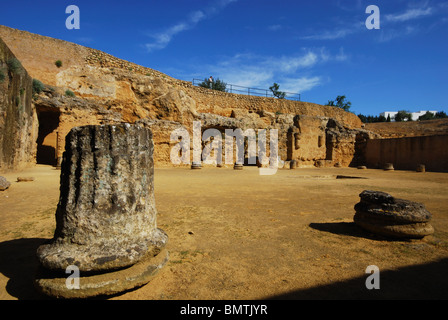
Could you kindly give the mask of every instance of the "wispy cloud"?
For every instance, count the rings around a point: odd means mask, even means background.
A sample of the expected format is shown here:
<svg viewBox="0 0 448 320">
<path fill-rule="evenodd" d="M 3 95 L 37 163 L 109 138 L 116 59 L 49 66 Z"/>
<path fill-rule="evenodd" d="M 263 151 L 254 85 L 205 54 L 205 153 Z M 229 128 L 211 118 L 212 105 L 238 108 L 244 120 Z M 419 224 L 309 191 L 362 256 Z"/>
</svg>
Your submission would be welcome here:
<svg viewBox="0 0 448 320">
<path fill-rule="evenodd" d="M 282 84 L 282 90 L 286 91 L 287 92 L 293 92 L 302 93 L 310 90 L 322 84 L 323 80 L 324 79 L 320 76 L 315 76 L 311 77 L 289 78 L 283 79 Z"/>
<path fill-rule="evenodd" d="M 364 21 L 356 21 L 356 22 L 335 27 L 330 30 L 322 30 L 310 35 L 300 37 L 301 40 L 333 40 L 345 38 L 345 37 L 363 30 L 365 29 Z"/>
<path fill-rule="evenodd" d="M 387 42 L 398 38 L 402 38 L 410 36 L 422 31 L 423 30 L 432 28 L 428 27 L 423 24 L 419 25 L 416 25 L 415 20 L 432 16 L 439 12 L 443 11 L 443 4 L 439 4 L 434 7 L 428 5 L 429 2 L 419 3 L 419 6 L 409 6 L 405 11 L 386 15 L 384 16 L 385 26 L 381 30 L 377 39 L 380 42 Z"/>
<path fill-rule="evenodd" d="M 223 60 L 219 63 L 215 65 L 207 66 L 208 72 L 228 83 L 247 87 L 268 89 L 275 81 L 279 84 L 282 91 L 302 93 L 322 84 L 326 77 L 313 74 L 313 68 L 321 64 L 331 62 L 341 62 L 349 59 L 342 48 L 336 53 L 331 53 L 325 48 L 315 48 L 311 49 L 305 48 L 299 53 L 294 55 L 274 56 L 263 56 L 252 54 L 238 54 Z"/>
<path fill-rule="evenodd" d="M 403 12 L 392 13 L 381 16 L 381 22 L 387 23 L 387 28 L 382 25 L 382 29 L 388 29 L 387 31 L 382 30 L 379 37 L 379 42 L 384 42 L 403 36 L 407 36 L 419 30 L 420 29 L 413 26 L 402 26 L 403 23 L 409 22 L 414 20 L 432 16 L 445 10 L 442 9 L 447 6 L 446 2 L 431 6 L 427 0 L 426 2 L 420 3 L 419 6 L 408 6 Z M 340 25 L 329 30 L 324 30 L 318 31 L 310 35 L 300 37 L 301 40 L 334 40 L 341 39 L 366 30 L 365 25 L 365 17 L 361 16 L 359 21 L 349 24 L 350 23 Z"/>
<path fill-rule="evenodd" d="M 318 55 L 320 53 L 311 52 L 313 51 L 308 51 L 306 54 L 298 56 L 284 56 L 280 58 L 269 58 L 269 60 L 273 60 L 269 64 L 282 72 L 290 73 L 295 71 L 300 68 L 308 68 L 314 65 L 321 59 Z"/>
<path fill-rule="evenodd" d="M 331 30 L 330 31 L 326 30 L 322 31 L 322 32 L 306 36 L 301 37 L 302 40 L 331 40 L 343 38 L 350 34 L 354 33 L 355 31 L 354 29 L 350 28 L 351 29 L 345 28 L 339 28 L 341 29 Z"/>
<path fill-rule="evenodd" d="M 282 25 L 278 24 L 274 24 L 276 25 L 271 25 L 267 27 L 269 28 L 266 28 L 270 31 L 278 31 L 282 29 L 283 29 Z"/>
<path fill-rule="evenodd" d="M 206 19 L 216 14 L 225 7 L 231 3 L 238 0 L 220 0 L 213 3 L 213 4 L 207 7 L 202 10 L 198 10 L 190 13 L 186 18 L 186 19 L 175 24 L 158 33 L 152 34 L 150 36 L 154 41 L 145 44 L 146 49 L 150 52 L 155 50 L 159 50 L 164 48 L 171 42 L 173 38 L 180 33 L 194 28 L 197 24 Z"/>
<path fill-rule="evenodd" d="M 386 21 L 395 22 L 403 22 L 420 18 L 428 16 L 434 13 L 434 12 L 433 8 L 429 7 L 425 8 L 414 8 L 406 10 L 404 13 L 395 14 L 391 14 L 385 15 L 385 19 Z"/>
<path fill-rule="evenodd" d="M 393 28 L 386 29 L 381 31 L 379 36 L 378 39 L 379 42 L 387 42 L 397 38 L 400 38 L 411 35 L 419 30 L 417 27 L 413 26 L 405 26 L 407 27 L 397 29 Z"/>
</svg>

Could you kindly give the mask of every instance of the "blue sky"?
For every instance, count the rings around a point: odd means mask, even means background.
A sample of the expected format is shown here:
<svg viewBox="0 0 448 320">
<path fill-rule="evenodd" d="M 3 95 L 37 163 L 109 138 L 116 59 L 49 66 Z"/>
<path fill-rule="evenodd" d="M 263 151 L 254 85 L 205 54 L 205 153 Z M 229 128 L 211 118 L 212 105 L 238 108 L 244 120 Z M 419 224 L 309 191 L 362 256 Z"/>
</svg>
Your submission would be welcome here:
<svg viewBox="0 0 448 320">
<path fill-rule="evenodd" d="M 385 0 L 381 1 L 345 0 L 322 1 L 264 0 L 189 0 L 67 1 L 23 0 L 19 1 L 5 1 L 0 12 L 0 24 L 23 30 L 69 41 L 104 51 L 118 57 L 158 70 L 178 79 L 190 81 L 194 78 L 204 79 L 211 75 L 228 83 L 267 89 L 275 82 L 280 85 L 280 90 L 301 93 L 302 100 L 323 104 L 339 95 L 345 95 L 352 104 L 351 112 L 376 115 L 384 111 L 408 110 L 412 112 L 423 110 L 448 111 L 448 1 L 422 0 Z M 80 10 L 80 30 L 68 30 L 65 26 L 66 6 L 76 4 Z M 380 11 L 380 29 L 367 29 L 365 23 L 370 14 L 365 12 L 368 5 L 377 5 Z"/>
</svg>

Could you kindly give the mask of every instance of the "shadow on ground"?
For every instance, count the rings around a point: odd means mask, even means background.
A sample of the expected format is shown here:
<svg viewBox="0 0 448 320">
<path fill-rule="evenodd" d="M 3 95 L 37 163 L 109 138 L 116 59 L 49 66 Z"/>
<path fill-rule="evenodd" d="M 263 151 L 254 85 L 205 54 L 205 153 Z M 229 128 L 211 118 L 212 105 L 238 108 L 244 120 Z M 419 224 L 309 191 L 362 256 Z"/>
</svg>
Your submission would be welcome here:
<svg viewBox="0 0 448 320">
<path fill-rule="evenodd" d="M 21 239 L 11 240 L 0 243 L 0 272 L 8 278 L 9 278 L 6 288 L 7 292 L 12 296 L 22 300 L 42 299 L 44 297 L 37 292 L 34 287 L 33 281 L 38 264 L 38 261 L 36 255 L 36 251 L 39 246 L 49 239 L 37 238 L 23 238 Z"/>
<path fill-rule="evenodd" d="M 325 223 L 310 223 L 310 227 L 317 230 L 331 233 L 340 235 L 363 238 L 373 240 L 403 241 L 407 241 L 407 240 L 392 238 L 387 238 L 380 235 L 374 234 L 365 230 L 361 228 L 353 222 L 329 222 Z"/>
<path fill-rule="evenodd" d="M 343 281 L 308 289 L 294 291 L 265 298 L 269 300 L 284 300 L 295 299 L 299 300 L 316 299 L 320 300 L 335 299 L 347 300 L 352 299 L 448 299 L 448 258 L 430 263 L 405 267 L 396 270 L 380 271 L 380 289 L 368 290 L 365 285 L 367 275 Z M 49 240 L 40 238 L 27 238 L 7 241 L 0 243 L 0 272 L 9 278 L 6 288 L 7 292 L 12 296 L 22 300 L 47 299 L 35 290 L 33 283 L 34 276 L 37 269 L 38 263 L 36 256 L 37 247 Z M 350 223 L 324 223 L 322 224 L 314 224 L 314 228 L 340 234 L 365 236 L 361 231 Z"/>
<path fill-rule="evenodd" d="M 268 297 L 265 299 L 282 300 L 294 299 L 298 300 L 315 299 L 338 299 L 342 300 L 355 299 L 380 299 L 384 300 L 405 299 L 413 300 L 414 299 L 448 299 L 448 257 L 437 261 L 425 264 L 409 266 L 394 270 L 380 271 L 380 289 L 372 289 L 370 290 L 366 288 L 366 280 L 369 274 L 347 280 L 307 289 L 292 291 L 279 295 Z M 310 227 L 317 230 L 345 236 L 358 237 L 374 240 L 384 240 L 385 238 L 367 232 L 359 227 L 353 222 L 331 222 L 327 223 L 311 223 Z M 396 239 L 388 239 L 388 241 L 404 241 Z"/>
<path fill-rule="evenodd" d="M 380 289 L 367 289 L 365 283 L 368 275 L 339 282 L 303 290 L 294 291 L 279 295 L 265 298 L 275 300 L 285 300 L 294 299 L 298 300 L 313 299 L 319 299 L 323 300 L 338 299 L 343 300 L 356 299 L 360 300 L 365 299 L 394 300 L 412 300 L 416 299 L 420 300 L 429 299 L 433 300 L 448 299 L 448 257 L 438 261 L 430 263 L 405 267 L 396 270 L 380 271 Z"/>
</svg>

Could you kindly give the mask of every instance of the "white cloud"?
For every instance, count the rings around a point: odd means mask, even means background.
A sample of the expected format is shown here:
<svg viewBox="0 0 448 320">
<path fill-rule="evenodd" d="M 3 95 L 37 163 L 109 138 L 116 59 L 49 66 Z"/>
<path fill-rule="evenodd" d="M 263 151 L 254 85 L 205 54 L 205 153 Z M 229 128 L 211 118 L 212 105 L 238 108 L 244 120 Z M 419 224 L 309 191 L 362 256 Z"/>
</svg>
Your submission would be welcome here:
<svg viewBox="0 0 448 320">
<path fill-rule="evenodd" d="M 295 71 L 300 68 L 306 68 L 310 67 L 314 65 L 319 61 L 319 57 L 316 53 L 309 51 L 305 55 L 301 56 L 285 57 L 280 58 L 278 62 L 274 60 L 273 64 L 278 64 L 279 69 L 283 72 L 291 72 Z"/>
<path fill-rule="evenodd" d="M 190 16 L 190 18 L 189 20 L 194 24 L 195 24 L 206 18 L 206 16 L 201 10 L 193 12 Z"/>
<path fill-rule="evenodd" d="M 214 3 L 214 5 L 208 7 L 203 10 L 198 10 L 190 13 L 185 21 L 182 21 L 175 24 L 161 32 L 154 34 L 150 35 L 154 40 L 153 42 L 145 44 L 146 49 L 150 52 L 155 50 L 159 50 L 164 48 L 170 43 L 174 36 L 182 32 L 186 31 L 195 27 L 201 21 L 206 19 L 215 14 L 216 14 L 226 6 L 233 2 L 238 0 L 221 0 Z"/>
<path fill-rule="evenodd" d="M 391 14 L 385 15 L 385 19 L 388 21 L 393 22 L 403 22 L 423 17 L 431 15 L 434 11 L 431 7 L 427 7 L 429 8 L 423 9 L 424 8 L 409 9 L 403 13 L 399 14 Z"/>
<path fill-rule="evenodd" d="M 272 25 L 268 26 L 268 30 L 271 31 L 277 31 L 282 29 L 283 27 L 281 25 L 277 24 L 276 25 Z"/>
<path fill-rule="evenodd" d="M 310 35 L 300 37 L 301 40 L 333 40 L 345 38 L 345 37 L 356 33 L 365 30 L 365 20 L 357 21 L 349 23 L 343 23 L 339 26 L 335 26 L 330 30 L 322 30 Z"/>
<path fill-rule="evenodd" d="M 364 20 L 360 22 L 356 22 L 350 25 L 343 25 L 339 27 L 336 27 L 330 30 L 325 30 L 309 35 L 300 37 L 301 40 L 332 40 L 341 39 L 358 32 L 367 30 L 365 29 Z M 430 7 L 428 7 L 426 3 L 419 8 L 408 8 L 405 12 L 389 14 L 384 15 L 384 19 L 386 22 L 397 23 L 404 22 L 425 17 L 432 15 L 437 11 Z M 388 41 L 390 39 L 398 37 L 401 35 L 408 35 L 410 32 L 409 28 L 399 31 L 392 30 L 391 32 L 382 35 L 382 41 Z M 440 8 L 443 7 L 439 5 Z"/>
<path fill-rule="evenodd" d="M 154 42 L 150 43 L 148 43 L 145 45 L 148 51 L 158 50 L 164 48 L 168 45 L 171 40 L 173 36 L 192 27 L 191 23 L 190 25 L 186 23 L 180 23 L 173 26 L 161 33 L 152 36 L 155 40 Z"/>
<path fill-rule="evenodd" d="M 350 28 L 351 29 L 345 28 L 341 28 L 339 29 L 328 31 L 327 30 L 320 32 L 322 33 L 317 33 L 312 35 L 306 36 L 301 37 L 302 40 L 331 40 L 343 38 L 350 34 L 354 33 L 356 29 Z"/>
<path fill-rule="evenodd" d="M 266 88 L 265 84 L 270 82 L 274 75 L 272 71 L 268 70 L 264 71 L 257 68 L 248 68 L 244 68 L 239 70 L 231 69 L 226 72 L 220 73 L 225 81 L 234 85 L 247 87 L 258 88 Z M 244 89 L 238 88 L 233 88 L 238 90 L 242 90 Z"/>
<path fill-rule="evenodd" d="M 313 76 L 315 77 L 307 77 L 293 78 L 283 79 L 282 82 L 282 90 L 287 92 L 291 92 L 304 93 L 302 92 L 308 91 L 321 84 L 322 82 L 322 78 L 318 76 Z"/>
<path fill-rule="evenodd" d="M 344 48 L 342 47 L 341 47 L 338 54 L 333 57 L 335 61 L 345 61 L 349 59 L 349 56 L 345 54 Z"/>
<path fill-rule="evenodd" d="M 326 48 L 319 48 L 315 49 L 305 49 L 299 54 L 294 55 L 277 57 L 271 56 L 262 56 L 251 54 L 237 54 L 219 62 L 218 64 L 207 66 L 208 72 L 227 83 L 241 86 L 254 88 L 267 89 L 275 82 L 279 84 L 281 91 L 302 93 L 308 91 L 322 83 L 322 76 L 312 75 L 312 68 L 319 64 L 331 62 L 340 62 L 349 59 L 342 48 L 335 54 L 328 52 Z M 204 69 L 203 65 L 200 69 Z"/>
<path fill-rule="evenodd" d="M 418 31 L 418 27 L 409 26 L 407 26 L 404 28 L 397 29 L 391 28 L 381 30 L 381 32 L 378 38 L 379 43 L 380 42 L 387 42 L 397 38 L 399 38 L 410 35 Z"/>
</svg>

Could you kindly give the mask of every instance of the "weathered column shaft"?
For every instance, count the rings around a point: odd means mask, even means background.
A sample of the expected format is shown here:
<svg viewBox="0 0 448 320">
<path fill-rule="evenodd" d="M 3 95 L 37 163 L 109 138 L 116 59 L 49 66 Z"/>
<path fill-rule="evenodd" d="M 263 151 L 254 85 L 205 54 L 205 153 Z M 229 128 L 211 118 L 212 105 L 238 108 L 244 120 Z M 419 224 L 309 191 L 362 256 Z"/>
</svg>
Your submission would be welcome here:
<svg viewBox="0 0 448 320">
<path fill-rule="evenodd" d="M 153 149 L 152 134 L 150 130 L 139 125 L 119 124 L 120 125 L 88 126 L 73 128 L 66 138 L 66 148 L 61 169 L 60 198 L 56 213 L 56 229 L 52 243 L 39 248 L 38 256 L 43 266 L 50 269 L 64 269 L 69 265 L 77 265 L 81 271 L 97 271 L 125 267 L 133 264 L 149 252 L 156 253 L 166 241 L 166 235 L 156 227 L 156 210 L 154 197 L 153 174 Z"/>
</svg>

